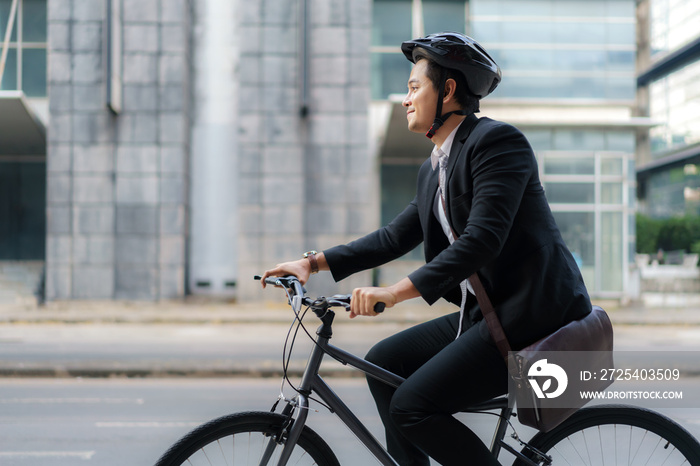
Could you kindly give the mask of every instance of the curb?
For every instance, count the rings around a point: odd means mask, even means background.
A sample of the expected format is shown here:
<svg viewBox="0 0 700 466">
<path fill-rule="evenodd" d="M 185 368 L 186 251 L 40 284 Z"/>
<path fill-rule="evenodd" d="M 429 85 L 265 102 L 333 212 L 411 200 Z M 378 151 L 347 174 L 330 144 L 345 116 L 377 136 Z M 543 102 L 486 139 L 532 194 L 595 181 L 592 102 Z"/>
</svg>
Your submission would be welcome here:
<svg viewBox="0 0 700 466">
<path fill-rule="evenodd" d="M 283 378 L 282 361 L 274 365 L 266 363 L 244 367 L 217 368 L 213 367 L 169 367 L 165 368 L 125 367 L 118 368 L 81 366 L 67 367 L 0 367 L 0 379 L 5 378 L 279 378 Z M 365 378 L 365 374 L 360 371 L 328 360 L 320 372 L 322 377 L 345 378 Z M 297 363 L 292 362 L 291 366 L 287 371 L 287 375 L 292 378 L 301 378 L 306 364 L 302 360 Z"/>
</svg>

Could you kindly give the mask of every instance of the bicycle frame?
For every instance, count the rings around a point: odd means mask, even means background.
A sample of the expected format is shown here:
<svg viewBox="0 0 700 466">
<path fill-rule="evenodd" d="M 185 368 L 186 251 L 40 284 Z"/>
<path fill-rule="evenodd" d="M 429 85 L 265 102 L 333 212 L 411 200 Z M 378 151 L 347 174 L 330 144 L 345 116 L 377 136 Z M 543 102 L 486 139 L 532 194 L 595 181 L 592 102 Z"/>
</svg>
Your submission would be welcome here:
<svg viewBox="0 0 700 466">
<path fill-rule="evenodd" d="M 341 349 L 330 344 L 329 341 L 332 335 L 332 323 L 335 313 L 329 309 L 321 319 L 323 323 L 317 332 L 317 343 L 313 348 L 301 381 L 297 403 L 298 414 L 290 431 L 287 443 L 278 462 L 278 466 L 285 466 L 306 422 L 309 409 L 309 395 L 314 391 L 379 461 L 383 466 L 399 466 L 379 442 L 328 385 L 318 373 L 324 356 L 329 355 L 343 364 L 351 366 L 376 379 L 397 388 L 405 379 Z M 513 408 L 507 398 L 498 398 L 475 406 L 466 412 L 479 412 L 497 409 L 501 410 L 491 446 L 491 453 L 497 458 L 503 447 L 516 456 L 532 466 L 538 466 L 512 447 L 503 441 L 508 423 L 507 421 L 512 414 Z"/>
<path fill-rule="evenodd" d="M 293 423 L 278 461 L 278 466 L 286 465 L 306 423 L 309 409 L 309 396 L 315 392 L 323 401 L 384 466 L 399 466 L 386 450 L 319 375 L 320 366 L 326 353 L 343 364 L 356 368 L 367 375 L 398 389 L 405 379 L 328 343 L 332 336 L 332 325 L 335 313 L 325 299 L 325 305 L 318 309 L 311 305 L 311 301 L 304 297 L 305 290 L 295 276 L 275 279 L 266 279 L 267 283 L 287 288 L 293 293 L 288 295 L 290 304 L 298 317 L 303 301 L 311 306 L 315 313 L 322 323 L 316 332 L 318 337 L 312 350 L 297 391 L 296 403 L 289 402 L 282 413 L 288 415 L 291 421 L 294 409 L 298 411 L 297 416 Z M 540 466 L 504 441 L 509 419 L 513 414 L 514 399 L 509 395 L 484 402 L 469 409 L 465 412 L 482 412 L 492 410 L 501 410 L 490 449 L 494 457 L 498 458 L 502 447 L 530 466 Z M 267 464 L 277 441 L 282 440 L 272 438 L 260 464 Z M 551 463 L 546 456 L 542 456 L 546 465 Z M 526 443 L 520 443 L 529 447 Z"/>
</svg>

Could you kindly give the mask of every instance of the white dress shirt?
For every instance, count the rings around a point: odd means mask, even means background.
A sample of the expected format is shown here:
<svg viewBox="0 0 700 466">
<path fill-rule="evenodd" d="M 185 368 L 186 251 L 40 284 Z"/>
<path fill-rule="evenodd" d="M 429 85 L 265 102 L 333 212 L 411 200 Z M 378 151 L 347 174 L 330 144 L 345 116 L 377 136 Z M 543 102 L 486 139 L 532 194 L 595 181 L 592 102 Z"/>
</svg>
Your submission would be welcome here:
<svg viewBox="0 0 700 466">
<path fill-rule="evenodd" d="M 434 171 L 438 166 L 441 171 L 438 178 L 440 179 L 433 210 L 442 227 L 443 231 L 451 244 L 456 240 L 453 233 L 445 211 L 445 204 L 441 200 L 441 195 L 447 200 L 446 168 L 454 138 L 461 124 L 461 122 L 448 136 L 440 147 L 435 146 L 431 154 L 431 164 Z M 462 327 L 466 301 L 468 291 L 475 295 L 472 285 L 467 278 L 460 285 L 462 296 L 460 308 L 460 319 L 457 337 L 460 336 Z"/>
</svg>

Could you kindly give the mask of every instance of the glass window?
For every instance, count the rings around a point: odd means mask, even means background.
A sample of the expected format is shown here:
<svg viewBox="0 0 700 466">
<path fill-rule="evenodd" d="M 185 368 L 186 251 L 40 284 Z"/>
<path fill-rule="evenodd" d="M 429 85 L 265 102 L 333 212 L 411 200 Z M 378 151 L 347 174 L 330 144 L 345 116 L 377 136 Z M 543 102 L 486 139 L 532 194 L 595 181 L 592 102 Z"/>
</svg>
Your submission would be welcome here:
<svg viewBox="0 0 700 466">
<path fill-rule="evenodd" d="M 655 82 L 650 84 L 650 116 L 665 123 L 650 129 L 652 152 L 656 155 L 661 155 L 669 150 L 696 143 L 700 141 L 700 108 L 698 104 L 700 97 L 700 62 L 696 62 L 682 68 Z"/>
<path fill-rule="evenodd" d="M 553 204 L 593 204 L 595 201 L 595 183 L 578 183 L 572 182 L 566 183 L 548 182 L 543 185 L 545 185 L 546 196 L 549 202 Z"/>
<path fill-rule="evenodd" d="M 0 86 L 0 89 L 5 90 L 17 90 L 17 51 L 13 47 L 8 50 L 4 73 L 2 78 L 2 82 Z"/>
<path fill-rule="evenodd" d="M 603 182 L 601 185 L 601 204 L 622 204 L 623 200 L 622 191 L 622 184 L 618 182 L 616 183 L 607 182 Z"/>
<path fill-rule="evenodd" d="M 533 148 L 534 151 L 538 152 L 543 151 L 547 151 L 552 149 L 552 130 L 531 130 L 521 130 L 526 137 Z"/>
<path fill-rule="evenodd" d="M 373 99 L 385 99 L 391 94 L 405 94 L 407 91 L 407 83 L 411 68 L 411 63 L 407 60 L 403 54 L 395 54 L 373 53 L 371 57 L 372 74 L 373 78 L 371 83 Z"/>
<path fill-rule="evenodd" d="M 416 190 L 416 182 L 419 166 L 417 165 L 383 165 L 381 171 L 381 217 L 382 225 L 386 225 L 390 222 L 400 213 L 404 210 L 415 196 Z M 420 260 L 424 259 L 421 246 L 420 246 L 403 258 L 413 260 Z"/>
<path fill-rule="evenodd" d="M 604 134 L 602 131 L 588 130 L 569 130 L 559 129 L 554 131 L 554 142 L 555 150 L 569 151 L 574 150 L 579 150 L 598 151 L 604 149 L 605 145 Z"/>
<path fill-rule="evenodd" d="M 554 51 L 547 49 L 526 49 L 517 48 L 513 49 L 499 49 L 497 64 L 504 69 L 514 70 L 550 70 L 554 67 L 555 61 Z M 540 84 L 543 82 L 540 78 Z M 497 58 L 492 56 L 496 61 Z"/>
<path fill-rule="evenodd" d="M 402 42 L 412 38 L 411 29 L 411 0 L 374 0 L 373 5 L 372 45 L 381 46 L 388 46 L 399 47 Z"/>
<path fill-rule="evenodd" d="M 47 9 L 46 0 L 22 0 L 23 8 L 23 25 L 22 36 L 24 42 L 47 42 Z"/>
<path fill-rule="evenodd" d="M 594 214 L 591 212 L 558 212 L 554 211 L 553 215 L 568 248 L 573 254 L 580 266 L 594 267 L 595 263 L 595 243 L 594 239 L 595 233 Z"/>
<path fill-rule="evenodd" d="M 607 44 L 626 44 L 631 45 L 635 44 L 635 22 L 609 22 L 606 26 Z"/>
<path fill-rule="evenodd" d="M 607 53 L 603 50 L 580 50 L 562 49 L 552 51 L 553 57 L 553 62 L 562 69 L 580 71 L 602 71 L 606 70 L 607 64 Z"/>
<path fill-rule="evenodd" d="M 601 287 L 602 291 L 623 291 L 623 279 L 622 274 L 624 270 L 623 263 L 623 228 L 623 212 L 603 212 L 601 215 L 601 237 L 600 242 L 602 264 L 600 268 L 601 280 Z"/>
<path fill-rule="evenodd" d="M 650 2 L 651 36 L 652 55 L 654 58 L 663 56 L 667 52 L 681 47 L 699 36 L 697 25 L 700 20 L 700 4 L 695 0 L 655 0 Z"/>
<path fill-rule="evenodd" d="M 465 22 L 465 0 L 423 0 L 424 29 L 426 33 L 440 32 L 443 31 L 464 32 L 466 27 Z"/>
<path fill-rule="evenodd" d="M 28 97 L 41 97 L 46 96 L 46 81 L 47 77 L 46 54 L 47 26 L 46 0 L 24 0 L 19 2 L 11 37 L 6 64 L 0 85 L 0 89 L 9 90 L 23 90 Z M 0 0 L 0 41 L 4 36 L 12 1 L 8 0 Z M 23 82 L 17 82 L 20 74 Z M 18 36 L 22 38 L 21 42 L 17 43 Z M 21 62 L 21 71 L 17 66 Z"/>
<path fill-rule="evenodd" d="M 0 41 L 4 40 L 4 37 L 6 32 L 6 28 L 11 8 L 12 0 L 0 0 Z M 16 22 L 17 14 L 15 17 L 15 24 L 13 28 L 10 40 L 12 42 L 17 42 L 17 29 Z"/>
<path fill-rule="evenodd" d="M 563 1 L 553 1 L 554 8 L 553 13 L 558 16 L 579 17 L 606 16 L 606 10 L 604 6 L 604 1 L 596 0 L 592 1 L 588 0 L 569 0 Z"/>
<path fill-rule="evenodd" d="M 499 0 L 470 0 L 470 14 L 473 16 L 496 15 L 500 15 L 502 10 L 501 5 Z"/>
<path fill-rule="evenodd" d="M 627 179 L 628 182 L 632 182 L 636 181 L 636 166 L 635 161 L 632 157 L 632 159 L 628 160 L 628 164 Z"/>
<path fill-rule="evenodd" d="M 607 12 L 607 16 L 612 17 L 619 17 L 630 18 L 635 16 L 635 2 L 627 0 L 606 0 Z"/>
<path fill-rule="evenodd" d="M 607 131 L 605 134 L 606 143 L 605 148 L 610 151 L 618 151 L 630 153 L 635 153 L 635 134 L 631 131 Z"/>
<path fill-rule="evenodd" d="M 558 21 L 554 23 L 554 34 L 553 39 L 555 43 L 576 44 L 606 44 L 606 24 L 601 22 Z M 560 2 L 564 4 L 569 2 Z"/>
<path fill-rule="evenodd" d="M 470 31 L 472 37 L 482 44 L 493 43 L 498 43 L 502 42 L 502 33 L 501 29 L 504 25 L 504 21 L 496 20 L 492 21 L 486 20 L 472 20 Z M 488 49 L 488 51 L 501 67 L 502 66 L 495 56 L 493 56 L 492 51 Z"/>
<path fill-rule="evenodd" d="M 623 162 L 621 158 L 615 157 L 602 157 L 601 160 L 601 175 L 623 175 Z"/>
<path fill-rule="evenodd" d="M 46 82 L 47 76 L 46 49 L 23 49 L 22 74 L 22 89 L 27 96 L 32 97 L 46 96 L 47 83 Z"/>
<path fill-rule="evenodd" d="M 631 100 L 635 99 L 636 85 L 634 80 L 627 77 L 608 77 L 605 81 L 605 92 L 603 97 L 616 100 L 620 99 L 625 100 Z"/>
<path fill-rule="evenodd" d="M 608 50 L 606 53 L 607 57 L 606 59 L 607 69 L 610 71 L 634 71 L 635 67 L 635 50 L 624 51 L 616 50 Z"/>
<path fill-rule="evenodd" d="M 572 77 L 568 81 L 568 93 L 560 97 L 587 98 L 596 98 L 598 99 L 608 97 L 606 94 L 606 79 L 604 75 L 596 75 L 592 76 L 582 75 Z M 631 78 L 629 79 L 630 85 L 634 85 L 634 80 Z"/>
<path fill-rule="evenodd" d="M 501 82 L 492 95 L 495 97 L 517 97 L 521 98 L 542 97 L 553 97 L 552 89 L 553 85 L 552 80 L 547 79 L 548 85 L 543 87 L 544 78 L 540 77 L 517 76 L 510 74 L 506 74 L 506 76 Z"/>
<path fill-rule="evenodd" d="M 544 173 L 548 175 L 595 175 L 595 159 L 592 157 L 557 157 L 545 156 L 544 161 Z"/>
<path fill-rule="evenodd" d="M 552 41 L 554 36 L 553 27 L 556 23 L 530 20 L 531 21 L 511 21 L 503 22 L 502 29 L 502 42 L 513 43 L 548 43 Z"/>
<path fill-rule="evenodd" d="M 549 15 L 551 11 L 551 2 L 547 1 L 526 1 L 526 2 L 519 0 L 500 0 L 500 14 L 511 16 L 528 16 Z"/>
</svg>

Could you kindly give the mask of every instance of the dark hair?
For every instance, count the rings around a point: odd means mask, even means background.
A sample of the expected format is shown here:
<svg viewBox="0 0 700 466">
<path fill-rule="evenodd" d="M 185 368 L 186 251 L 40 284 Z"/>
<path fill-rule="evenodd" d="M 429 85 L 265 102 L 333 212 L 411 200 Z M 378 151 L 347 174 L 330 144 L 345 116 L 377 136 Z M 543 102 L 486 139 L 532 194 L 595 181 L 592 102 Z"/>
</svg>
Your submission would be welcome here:
<svg viewBox="0 0 700 466">
<path fill-rule="evenodd" d="M 444 71 L 445 75 L 445 80 L 452 79 L 456 82 L 455 98 L 460 107 L 469 114 L 479 112 L 479 98 L 472 94 L 469 90 L 465 77 L 460 71 L 442 67 L 429 58 L 422 56 L 418 56 L 416 61 L 421 60 L 426 60 L 427 64 L 426 70 L 426 74 L 432 83 L 435 89 L 439 90 L 441 75 Z"/>
</svg>

